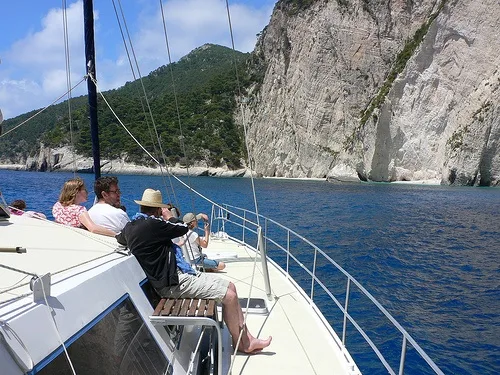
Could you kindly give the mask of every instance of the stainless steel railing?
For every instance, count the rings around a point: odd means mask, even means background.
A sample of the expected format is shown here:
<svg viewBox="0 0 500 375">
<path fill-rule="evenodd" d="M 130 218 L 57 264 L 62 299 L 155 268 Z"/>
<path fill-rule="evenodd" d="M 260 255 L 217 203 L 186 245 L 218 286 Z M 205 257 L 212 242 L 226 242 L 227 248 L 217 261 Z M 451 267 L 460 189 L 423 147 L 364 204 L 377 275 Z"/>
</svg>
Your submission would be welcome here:
<svg viewBox="0 0 500 375">
<path fill-rule="evenodd" d="M 293 267 L 299 267 L 311 278 L 309 294 L 296 282 L 298 286 L 302 288 L 310 303 L 316 306 L 315 298 L 316 292 L 315 287 L 319 286 L 324 293 L 332 300 L 343 315 L 341 341 L 347 349 L 347 328 L 349 323 L 354 327 L 369 345 L 390 375 L 403 375 L 407 355 L 408 343 L 413 348 L 435 374 L 444 374 L 439 368 L 411 336 L 396 320 L 359 282 L 316 245 L 296 232 L 277 222 L 262 215 L 257 215 L 249 210 L 229 205 L 217 206 L 213 205 L 211 218 L 212 224 L 212 229 L 225 232 L 232 238 L 242 243 L 246 243 L 260 251 L 264 262 L 266 261 L 265 253 L 269 244 L 284 253 L 286 257 L 284 268 L 278 264 L 286 276 L 293 279 L 290 272 Z M 350 298 L 353 294 L 353 285 L 380 311 L 397 330 L 401 336 L 402 343 L 399 361 L 399 367 L 396 373 L 367 332 L 349 312 L 350 304 Z M 342 304 L 318 274 L 318 264 L 324 265 L 325 263 L 332 265 L 341 273 L 346 280 L 346 288 L 344 294 L 344 304 Z M 307 267 L 302 260 L 292 253 L 291 249 L 292 243 L 297 247 L 297 243 L 304 244 L 313 250 L 311 266 Z M 285 237 L 281 241 L 276 239 L 275 235 Z M 250 244 L 254 240 L 257 245 Z M 266 290 L 269 282 L 268 279 L 266 283 Z"/>
</svg>

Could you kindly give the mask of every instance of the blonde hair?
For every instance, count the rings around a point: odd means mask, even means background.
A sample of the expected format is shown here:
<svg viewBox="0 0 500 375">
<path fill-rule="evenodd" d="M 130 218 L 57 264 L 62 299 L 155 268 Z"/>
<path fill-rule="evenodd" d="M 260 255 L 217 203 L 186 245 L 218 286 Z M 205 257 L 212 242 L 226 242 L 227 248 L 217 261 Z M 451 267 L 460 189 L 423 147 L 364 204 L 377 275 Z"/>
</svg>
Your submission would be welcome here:
<svg viewBox="0 0 500 375">
<path fill-rule="evenodd" d="M 61 191 L 59 198 L 59 202 L 64 206 L 68 206 L 74 204 L 76 196 L 80 190 L 86 189 L 84 182 L 81 178 L 77 177 L 78 178 L 71 179 L 65 182 Z"/>
</svg>

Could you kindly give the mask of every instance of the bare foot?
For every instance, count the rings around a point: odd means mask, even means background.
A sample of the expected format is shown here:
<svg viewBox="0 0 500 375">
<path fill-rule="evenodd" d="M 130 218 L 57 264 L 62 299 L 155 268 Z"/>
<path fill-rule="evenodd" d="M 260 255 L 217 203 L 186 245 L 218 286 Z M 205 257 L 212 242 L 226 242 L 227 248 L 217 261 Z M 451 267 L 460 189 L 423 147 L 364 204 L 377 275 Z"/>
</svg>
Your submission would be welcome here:
<svg viewBox="0 0 500 375">
<path fill-rule="evenodd" d="M 255 338 L 251 340 L 249 345 L 246 349 L 242 347 L 241 342 L 240 345 L 239 351 L 242 352 L 249 354 L 254 354 L 269 346 L 272 340 L 272 336 L 269 336 L 267 340 L 257 339 Z"/>
</svg>

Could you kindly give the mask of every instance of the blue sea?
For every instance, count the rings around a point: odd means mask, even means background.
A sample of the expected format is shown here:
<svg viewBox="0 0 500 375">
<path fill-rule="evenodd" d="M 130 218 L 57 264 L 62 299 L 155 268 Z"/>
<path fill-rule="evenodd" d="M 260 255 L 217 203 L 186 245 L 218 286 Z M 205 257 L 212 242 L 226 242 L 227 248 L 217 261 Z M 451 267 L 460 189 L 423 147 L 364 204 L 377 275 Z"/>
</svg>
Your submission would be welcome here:
<svg viewBox="0 0 500 375">
<path fill-rule="evenodd" d="M 256 179 L 255 184 L 259 212 L 297 231 L 320 247 L 353 276 L 394 316 L 445 374 L 469 374 L 500 375 L 500 189 L 397 184 L 336 184 L 320 181 Z M 73 173 L 43 173 L 0 170 L 0 190 L 8 203 L 15 199 L 24 199 L 31 210 L 41 211 L 51 218 L 51 207 L 56 201 L 64 181 L 72 177 Z M 169 177 L 119 175 L 122 202 L 131 216 L 138 206 L 132 201 L 140 198 L 144 189 L 150 187 L 162 190 L 165 199 L 179 206 L 182 212 L 195 211 L 209 212 L 211 206 Z M 254 209 L 250 178 L 236 178 L 187 177 L 182 180 L 213 201 Z M 353 357 L 364 374 L 386 374 L 386 370 L 377 366 L 375 356 L 356 346 L 352 350 Z M 419 366 L 406 368 L 405 374 L 421 374 L 425 371 Z M 93 175 L 81 175 L 91 192 Z M 400 346 L 390 348 L 399 359 Z M 88 208 L 95 196 L 90 193 Z"/>
</svg>

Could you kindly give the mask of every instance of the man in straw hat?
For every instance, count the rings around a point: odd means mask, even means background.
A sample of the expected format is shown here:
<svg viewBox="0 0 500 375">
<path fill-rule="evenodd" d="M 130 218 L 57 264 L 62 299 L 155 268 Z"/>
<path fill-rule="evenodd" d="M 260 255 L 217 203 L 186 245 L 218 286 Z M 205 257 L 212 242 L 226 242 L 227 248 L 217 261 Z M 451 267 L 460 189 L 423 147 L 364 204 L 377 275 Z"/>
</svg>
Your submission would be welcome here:
<svg viewBox="0 0 500 375">
<path fill-rule="evenodd" d="M 233 339 L 233 347 L 236 347 L 239 335 L 243 331 L 238 350 L 245 353 L 256 353 L 270 345 L 272 338 L 264 340 L 253 337 L 244 323 L 244 317 L 239 302 L 235 284 L 211 274 L 195 272 L 182 256 L 182 250 L 172 243 L 172 239 L 187 234 L 188 226 L 178 219 L 172 217 L 171 213 L 162 201 L 161 191 L 146 188 L 141 199 L 134 201 L 140 205 L 140 210 L 116 237 L 119 243 L 128 247 L 135 256 L 146 274 L 151 284 L 162 298 L 200 298 L 215 299 L 223 303 L 223 318 Z"/>
</svg>

